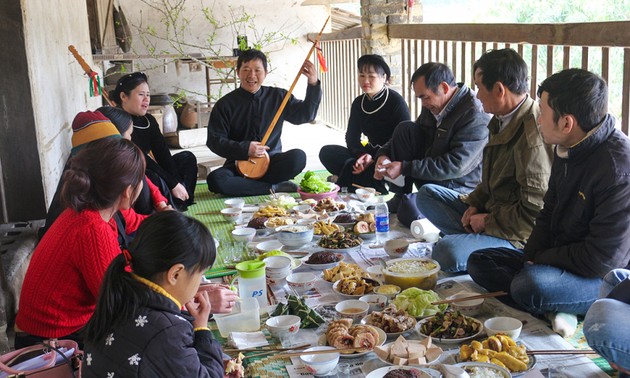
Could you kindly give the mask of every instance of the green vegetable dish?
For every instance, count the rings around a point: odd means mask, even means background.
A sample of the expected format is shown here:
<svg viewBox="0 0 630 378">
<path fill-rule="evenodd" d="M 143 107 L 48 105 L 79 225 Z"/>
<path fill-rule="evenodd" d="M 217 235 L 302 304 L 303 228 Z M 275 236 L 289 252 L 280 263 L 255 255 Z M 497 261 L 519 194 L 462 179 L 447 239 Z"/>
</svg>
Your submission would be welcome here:
<svg viewBox="0 0 630 378">
<path fill-rule="evenodd" d="M 308 193 L 324 193 L 332 191 L 331 184 L 325 181 L 319 177 L 315 175 L 315 173 L 311 171 L 307 171 L 304 176 L 299 185 L 301 190 Z"/>
<path fill-rule="evenodd" d="M 443 312 L 447 309 L 448 305 L 447 304 L 437 305 L 431 305 L 431 303 L 441 300 L 437 293 L 431 290 L 424 290 L 413 287 L 404 290 L 398 295 L 396 297 L 392 303 L 399 309 L 403 309 L 412 316 L 417 317 L 415 318 L 430 316 Z"/>
</svg>

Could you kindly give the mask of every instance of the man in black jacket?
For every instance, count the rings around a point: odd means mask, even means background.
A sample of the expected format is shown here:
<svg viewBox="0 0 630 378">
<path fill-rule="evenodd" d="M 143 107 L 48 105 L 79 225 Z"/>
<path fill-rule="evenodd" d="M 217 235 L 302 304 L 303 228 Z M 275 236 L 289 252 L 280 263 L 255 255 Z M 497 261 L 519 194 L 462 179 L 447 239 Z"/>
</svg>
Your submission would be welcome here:
<svg viewBox="0 0 630 378">
<path fill-rule="evenodd" d="M 491 291 L 504 290 L 509 292 L 516 305 L 532 313 L 547 315 L 555 331 L 565 336 L 572 335 L 577 323 L 576 315 L 583 315 L 597 298 L 602 279 L 611 269 L 627 267 L 630 257 L 630 223 L 627 218 L 630 211 L 630 139 L 615 127 L 615 119 L 607 113 L 608 95 L 606 83 L 601 77 L 582 69 L 568 69 L 555 74 L 543 81 L 538 90 L 541 112 L 538 123 L 545 143 L 555 145 L 555 155 L 548 190 L 544 198 L 544 206 L 536 220 L 534 228 L 523 251 L 498 248 L 479 250 L 468 258 L 468 271 L 474 281 Z"/>
<path fill-rule="evenodd" d="M 401 122 L 396 128 L 391 140 L 378 151 L 374 178 L 396 180 L 404 176 L 404 184 L 397 187 L 390 185 L 390 190 L 397 194 L 388 204 L 390 212 L 399 212 L 399 220 L 407 226 L 419 216 L 414 197 L 405 194 L 411 193 L 414 183 L 419 189 L 423 184 L 431 183 L 443 186 L 462 193 L 469 193 L 479 184 L 481 177 L 481 163 L 483 149 L 488 140 L 488 123 L 491 116 L 484 112 L 480 101 L 475 97 L 476 93 L 462 83 L 456 83 L 452 71 L 444 64 L 431 62 L 422 65 L 412 74 L 411 84 L 415 94 L 422 102 L 422 112 L 416 121 Z"/>
<path fill-rule="evenodd" d="M 305 61 L 301 72 L 309 79 L 305 98 L 302 102 L 291 95 L 265 146 L 261 142 L 287 92 L 286 90 L 262 85 L 267 73 L 267 58 L 261 51 L 251 49 L 241 53 L 237 61 L 237 71 L 241 86 L 220 99 L 213 107 L 208 126 L 207 146 L 215 153 L 227 159 L 224 166 L 210 173 L 207 178 L 209 191 L 234 196 L 242 196 L 267 194 L 271 188 L 277 191 L 296 192 L 297 185 L 289 181 L 304 169 L 306 162 L 306 155 L 303 150 L 295 149 L 282 152 L 281 135 L 284 120 L 297 124 L 309 122 L 315 118 L 322 96 L 322 92 L 316 69 L 310 61 Z M 270 157 L 269 168 L 264 176 L 258 180 L 243 177 L 237 172 L 235 160 L 246 160 L 250 157 L 263 157 L 266 152 Z"/>
</svg>

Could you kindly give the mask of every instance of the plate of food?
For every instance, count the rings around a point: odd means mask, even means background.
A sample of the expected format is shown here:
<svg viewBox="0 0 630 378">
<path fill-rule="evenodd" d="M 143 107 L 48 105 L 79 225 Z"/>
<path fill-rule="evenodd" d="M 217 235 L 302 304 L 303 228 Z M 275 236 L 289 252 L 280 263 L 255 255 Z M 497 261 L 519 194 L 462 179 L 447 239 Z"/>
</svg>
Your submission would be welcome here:
<svg viewBox="0 0 630 378">
<path fill-rule="evenodd" d="M 338 214 L 335 217 L 333 222 L 338 225 L 340 225 L 348 229 L 352 229 L 356 223 L 357 223 L 358 219 L 356 215 L 350 212 L 342 212 Z"/>
<path fill-rule="evenodd" d="M 474 340 L 469 344 L 460 345 L 459 352 L 455 354 L 455 361 L 459 363 L 476 363 L 474 362 L 490 363 L 507 369 L 514 378 L 530 371 L 535 365 L 537 361 L 534 355 L 528 355 L 526 346 L 520 342 L 518 343 L 508 336 L 498 334 L 479 341 Z"/>
<path fill-rule="evenodd" d="M 354 249 L 360 246 L 363 242 L 363 240 L 354 234 L 348 232 L 336 231 L 329 235 L 324 236 L 318 241 L 317 245 L 322 248 L 335 251 L 342 252 L 346 252 Z"/>
<path fill-rule="evenodd" d="M 366 378 L 403 377 L 426 378 L 435 378 L 442 377 L 441 373 L 435 370 L 428 368 L 423 368 L 407 366 L 386 366 L 374 370 L 367 374 Z M 390 376 L 386 374 L 391 373 Z"/>
<path fill-rule="evenodd" d="M 398 309 L 394 306 L 389 305 L 382 311 L 374 311 L 362 319 L 361 323 L 374 326 L 385 331 L 388 337 L 395 337 L 412 331 L 416 328 L 417 324 L 415 317 L 409 315 L 406 311 Z"/>
<path fill-rule="evenodd" d="M 313 270 L 320 270 L 329 269 L 334 267 L 338 265 L 338 263 L 344 260 L 345 256 L 344 254 L 327 251 L 320 251 L 311 254 L 301 259 L 301 260 L 305 266 Z"/>
<path fill-rule="evenodd" d="M 333 285 L 333 291 L 342 296 L 348 298 L 357 299 L 364 295 L 372 293 L 374 287 L 380 286 L 380 282 L 367 277 L 353 276 L 337 280 Z"/>
<path fill-rule="evenodd" d="M 332 284 L 337 281 L 344 278 L 357 276 L 360 277 L 369 277 L 368 274 L 359 267 L 358 264 L 352 263 L 346 263 L 342 261 L 335 266 L 329 269 L 325 269 L 322 273 L 323 280 L 328 282 Z"/>
<path fill-rule="evenodd" d="M 481 322 L 474 318 L 463 315 L 458 311 L 448 311 L 444 313 L 439 313 L 431 317 L 423 319 L 419 323 L 419 332 L 422 336 L 427 337 L 431 336 L 436 342 L 447 344 L 458 344 L 476 337 L 480 335 L 483 330 L 483 326 Z"/>
<path fill-rule="evenodd" d="M 341 357 L 350 358 L 356 358 L 372 352 L 375 348 L 384 344 L 387 338 L 385 332 L 377 328 L 366 325 L 353 325 L 351 319 L 339 319 L 330 322 L 326 331 L 319 339 L 318 344 L 326 346 L 332 346 L 338 349 L 347 349 L 351 348 L 366 349 L 362 352 L 341 353 Z"/>
<path fill-rule="evenodd" d="M 453 365 L 461 368 L 472 378 L 484 378 L 488 377 L 505 378 L 511 378 L 511 374 L 507 369 L 494 364 L 489 363 L 477 362 L 464 362 Z"/>
<path fill-rule="evenodd" d="M 387 365 L 410 366 L 418 366 L 436 362 L 444 352 L 440 347 L 434 345 L 430 337 L 423 340 L 406 340 L 403 336 L 399 336 L 395 341 L 376 347 L 374 351 L 378 359 Z"/>
<path fill-rule="evenodd" d="M 318 239 L 325 235 L 329 235 L 337 231 L 345 231 L 344 227 L 334 223 L 329 219 L 327 220 L 319 220 L 313 223 L 314 233 L 314 238 Z"/>
</svg>

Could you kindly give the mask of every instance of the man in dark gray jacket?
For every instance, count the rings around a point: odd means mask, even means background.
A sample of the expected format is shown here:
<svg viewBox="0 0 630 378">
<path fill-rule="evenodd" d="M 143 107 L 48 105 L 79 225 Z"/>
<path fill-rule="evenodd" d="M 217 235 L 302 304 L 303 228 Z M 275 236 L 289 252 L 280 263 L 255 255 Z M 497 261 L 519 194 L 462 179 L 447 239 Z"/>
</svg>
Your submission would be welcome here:
<svg viewBox="0 0 630 378">
<path fill-rule="evenodd" d="M 487 125 L 491 116 L 484 112 L 482 106 L 475 93 L 463 83 L 456 83 L 452 71 L 444 64 L 431 62 L 422 65 L 413 73 L 411 81 L 416 97 L 422 101 L 422 112 L 416 121 L 403 122 L 398 125 L 390 141 L 377 152 L 376 179 L 401 180 L 400 175 L 404 176 L 404 186 L 389 186 L 396 195 L 388 204 L 390 212 L 399 212 L 399 220 L 407 226 L 420 215 L 411 192 L 414 184 L 419 188 L 428 183 L 440 185 L 462 193 L 468 193 L 476 187 L 481 178 L 481 162 L 483 149 L 488 139 Z"/>
<path fill-rule="evenodd" d="M 565 336 L 572 334 L 577 324 L 576 315 L 584 315 L 598 296 L 602 279 L 609 271 L 627 266 L 630 259 L 630 223 L 627 218 L 630 213 L 630 139 L 615 127 L 615 119 L 607 113 L 608 99 L 606 82 L 600 77 L 582 69 L 568 69 L 555 74 L 543 81 L 539 88 L 540 105 L 539 128 L 545 144 L 557 145 L 547 192 L 544 197 L 544 205 L 523 251 L 504 248 L 492 248 L 476 251 L 468 258 L 468 270 L 473 280 L 490 291 L 503 290 L 508 291 L 515 305 L 532 313 L 547 315 L 555 331 Z"/>
</svg>

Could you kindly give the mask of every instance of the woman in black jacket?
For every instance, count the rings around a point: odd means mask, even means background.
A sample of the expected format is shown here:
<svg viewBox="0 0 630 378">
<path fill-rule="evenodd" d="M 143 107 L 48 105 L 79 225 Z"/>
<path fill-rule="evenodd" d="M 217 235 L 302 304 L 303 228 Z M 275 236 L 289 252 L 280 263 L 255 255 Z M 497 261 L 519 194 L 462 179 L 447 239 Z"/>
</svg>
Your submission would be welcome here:
<svg viewBox="0 0 630 378">
<path fill-rule="evenodd" d="M 223 377 L 224 371 L 221 348 L 207 327 L 208 318 L 212 308 L 208 292 L 204 290 L 198 291 L 203 273 L 213 264 L 216 256 L 215 245 L 210 231 L 200 222 L 173 210 L 152 215 L 143 223 L 130 247 L 112 261 L 105 275 L 95 312 L 86 327 L 83 377 Z M 184 304 L 190 315 L 181 312 Z"/>
</svg>

